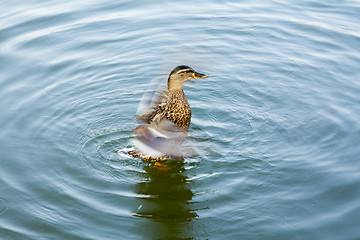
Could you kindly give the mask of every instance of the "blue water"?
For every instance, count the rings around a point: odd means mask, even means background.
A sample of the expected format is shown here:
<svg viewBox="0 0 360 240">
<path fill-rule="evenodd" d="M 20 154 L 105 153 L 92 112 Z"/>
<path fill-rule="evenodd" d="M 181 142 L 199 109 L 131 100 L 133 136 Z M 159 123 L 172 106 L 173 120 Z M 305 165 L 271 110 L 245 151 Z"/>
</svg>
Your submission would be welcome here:
<svg viewBox="0 0 360 240">
<path fill-rule="evenodd" d="M 148 1 L 31 1 L 0 1 L 0 239 L 277 239 L 334 239 L 351 240 L 360 239 L 360 20 L 360 1 L 231 1 L 219 2 L 211 0 L 194 2 Z M 188 138 L 183 145 L 198 153 L 182 162 L 167 162 L 160 166 L 137 159 L 130 159 L 118 155 L 117 150 L 132 147 L 132 129 L 138 124 L 134 118 L 143 93 L 152 91 L 153 83 L 166 82 L 169 72 L 179 64 L 185 64 L 211 77 L 186 83 L 184 90 L 192 109 L 192 121 Z"/>
</svg>

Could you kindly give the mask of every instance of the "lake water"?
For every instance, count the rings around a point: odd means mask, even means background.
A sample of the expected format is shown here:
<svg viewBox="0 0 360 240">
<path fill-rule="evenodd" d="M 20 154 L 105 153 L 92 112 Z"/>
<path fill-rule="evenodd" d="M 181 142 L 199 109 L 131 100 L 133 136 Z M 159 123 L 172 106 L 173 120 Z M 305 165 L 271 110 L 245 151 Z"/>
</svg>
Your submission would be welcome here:
<svg viewBox="0 0 360 240">
<path fill-rule="evenodd" d="M 0 235 L 1 239 L 265 239 L 333 239 L 352 240 L 360 238 L 360 1 L 294 1 L 290 0 L 260 1 L 142 1 L 0 1 Z M 192 121 L 188 138 L 184 144 L 198 153 L 182 162 L 170 161 L 158 166 L 141 160 L 121 157 L 116 151 L 132 146 L 132 129 L 138 124 L 134 118 L 143 93 L 153 90 L 154 83 L 165 82 L 172 68 L 185 63 L 198 71 L 210 75 L 209 79 L 199 79 L 183 86 L 192 109 Z"/>
</svg>

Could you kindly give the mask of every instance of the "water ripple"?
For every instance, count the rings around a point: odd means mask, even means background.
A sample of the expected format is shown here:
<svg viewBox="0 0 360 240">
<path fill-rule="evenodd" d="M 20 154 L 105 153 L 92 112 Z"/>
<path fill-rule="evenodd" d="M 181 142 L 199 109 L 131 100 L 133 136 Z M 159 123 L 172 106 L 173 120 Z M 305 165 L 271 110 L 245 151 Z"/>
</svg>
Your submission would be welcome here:
<svg viewBox="0 0 360 240">
<path fill-rule="evenodd" d="M 0 216 L 4 214 L 8 208 L 6 199 L 1 197 L 0 198 Z"/>
</svg>

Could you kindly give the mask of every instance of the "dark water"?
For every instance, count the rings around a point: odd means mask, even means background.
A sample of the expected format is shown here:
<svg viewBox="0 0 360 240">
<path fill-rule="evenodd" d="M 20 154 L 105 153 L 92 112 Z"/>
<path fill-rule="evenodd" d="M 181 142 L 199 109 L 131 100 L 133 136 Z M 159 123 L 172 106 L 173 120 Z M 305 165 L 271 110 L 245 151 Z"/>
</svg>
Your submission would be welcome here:
<svg viewBox="0 0 360 240">
<path fill-rule="evenodd" d="M 274 1 L 204 1 L 194 2 L 146 1 L 4 1 L 0 3 L 0 211 L 0 239 L 278 239 L 360 239 L 360 20 L 360 1 Z M 134 119 L 141 97 L 151 82 L 165 81 L 172 68 L 183 63 L 212 77 L 195 81 L 184 87 L 192 109 L 192 121 L 187 145 L 197 150 L 198 156 L 188 158 L 183 162 L 169 162 L 159 166 L 138 160 L 119 157 L 117 150 L 131 146 L 131 131 L 137 124 Z"/>
</svg>

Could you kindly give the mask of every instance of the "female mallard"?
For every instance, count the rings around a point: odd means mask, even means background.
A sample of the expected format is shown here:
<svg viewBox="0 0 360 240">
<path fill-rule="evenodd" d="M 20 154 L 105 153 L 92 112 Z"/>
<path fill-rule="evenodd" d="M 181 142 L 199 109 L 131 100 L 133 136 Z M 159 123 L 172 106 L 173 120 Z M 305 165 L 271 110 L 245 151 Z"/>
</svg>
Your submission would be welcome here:
<svg viewBox="0 0 360 240">
<path fill-rule="evenodd" d="M 193 78 L 206 78 L 209 76 L 197 72 L 185 65 L 174 67 L 168 78 L 168 82 L 167 91 L 161 94 L 155 105 L 151 110 L 137 118 L 148 124 L 135 128 L 133 132 L 134 132 L 136 136 L 134 143 L 137 149 L 127 152 L 135 157 L 146 159 L 151 161 L 162 160 L 171 158 L 182 159 L 178 151 L 188 132 L 191 119 L 191 109 L 182 88 L 182 83 Z"/>
</svg>

